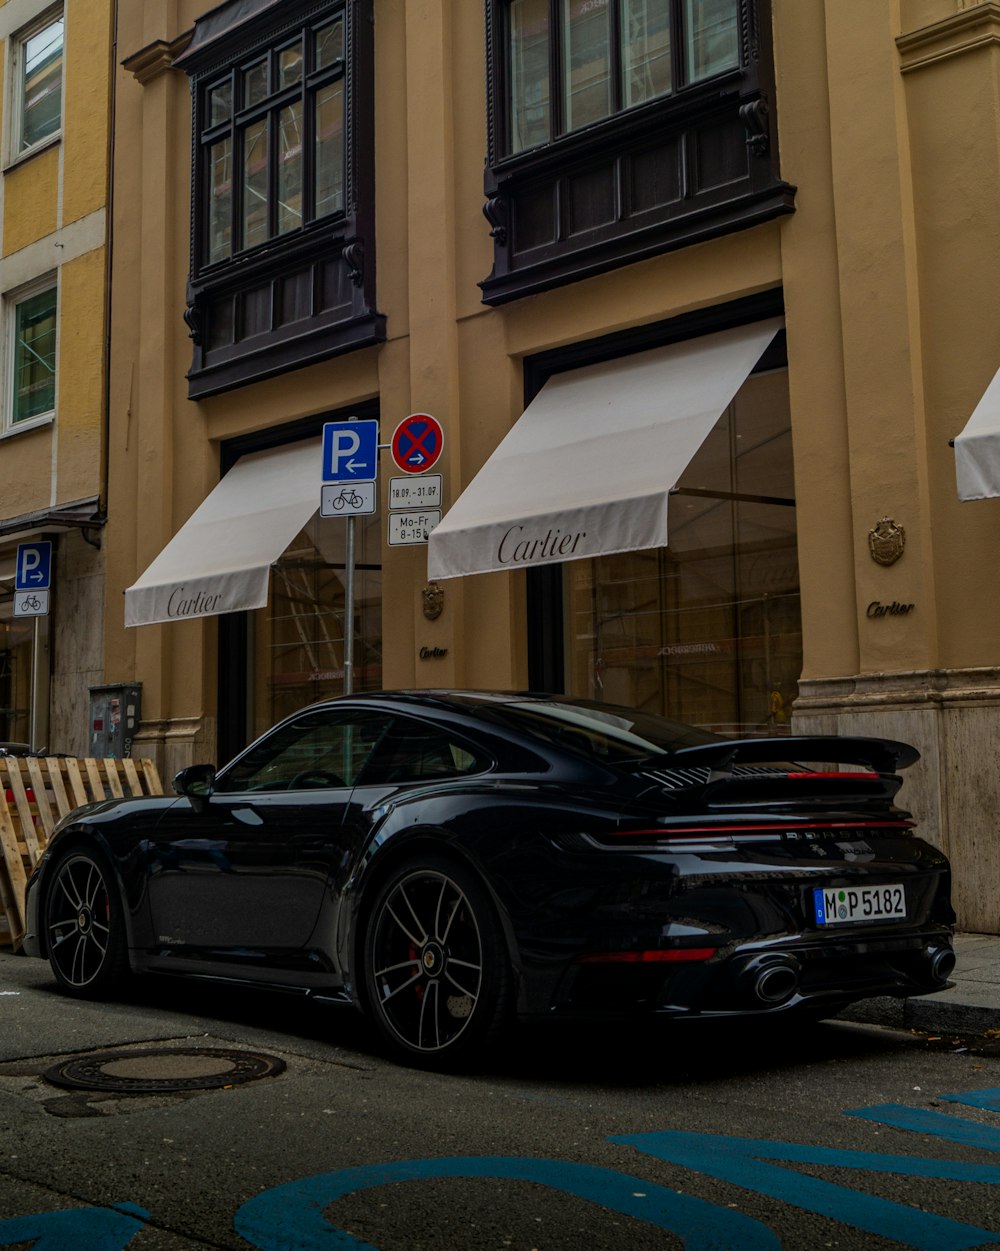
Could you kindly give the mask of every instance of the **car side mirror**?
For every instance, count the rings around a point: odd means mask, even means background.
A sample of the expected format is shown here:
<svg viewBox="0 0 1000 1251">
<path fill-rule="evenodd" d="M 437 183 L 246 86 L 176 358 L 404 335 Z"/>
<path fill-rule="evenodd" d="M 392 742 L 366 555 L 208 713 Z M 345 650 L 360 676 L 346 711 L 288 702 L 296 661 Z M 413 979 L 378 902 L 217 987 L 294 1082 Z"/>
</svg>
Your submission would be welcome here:
<svg viewBox="0 0 1000 1251">
<path fill-rule="evenodd" d="M 189 766 L 176 774 L 173 780 L 173 789 L 179 795 L 187 797 L 195 801 L 207 801 L 213 793 L 215 777 L 215 765 L 206 763 Z"/>
</svg>

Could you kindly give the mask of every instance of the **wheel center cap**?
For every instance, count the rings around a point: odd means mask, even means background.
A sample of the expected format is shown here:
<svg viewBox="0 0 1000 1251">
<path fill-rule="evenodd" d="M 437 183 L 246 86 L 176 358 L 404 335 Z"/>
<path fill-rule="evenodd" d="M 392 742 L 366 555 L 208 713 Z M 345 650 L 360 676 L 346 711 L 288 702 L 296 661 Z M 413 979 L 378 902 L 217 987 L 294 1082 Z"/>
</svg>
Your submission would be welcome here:
<svg viewBox="0 0 1000 1251">
<path fill-rule="evenodd" d="M 437 943 L 430 943 L 424 949 L 421 956 L 421 963 L 426 976 L 435 977 L 441 973 L 445 960 L 443 949 Z"/>
<path fill-rule="evenodd" d="M 85 932 L 90 928 L 91 918 L 88 910 L 84 909 L 79 912 L 78 917 L 78 927 L 81 932 Z"/>
</svg>

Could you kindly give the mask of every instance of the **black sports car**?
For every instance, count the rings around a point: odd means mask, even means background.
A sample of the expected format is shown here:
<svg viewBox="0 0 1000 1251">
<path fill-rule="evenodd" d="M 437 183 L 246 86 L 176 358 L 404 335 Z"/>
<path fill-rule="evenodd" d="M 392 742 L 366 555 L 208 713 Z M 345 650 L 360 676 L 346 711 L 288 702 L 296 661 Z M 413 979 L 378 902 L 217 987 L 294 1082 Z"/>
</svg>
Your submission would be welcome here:
<svg viewBox="0 0 1000 1251">
<path fill-rule="evenodd" d="M 185 768 L 174 781 L 178 797 L 108 800 L 73 812 L 60 824 L 28 885 L 28 953 L 48 958 L 59 985 L 71 995 L 99 997 L 120 990 L 129 973 L 148 972 L 231 979 L 351 1002 L 368 1013 L 396 1055 L 419 1064 L 451 1064 L 476 1053 L 511 1017 L 628 1016 L 691 1018 L 788 1012 L 825 1016 L 864 996 L 921 993 L 943 988 L 953 967 L 948 865 L 943 854 L 913 834 L 913 821 L 893 803 L 903 769 L 919 757 L 911 746 L 879 739 L 810 737 L 730 740 L 630 709 L 559 697 L 478 692 L 397 692 L 345 697 L 307 708 L 274 728 L 217 775 L 209 764 Z"/>
</svg>

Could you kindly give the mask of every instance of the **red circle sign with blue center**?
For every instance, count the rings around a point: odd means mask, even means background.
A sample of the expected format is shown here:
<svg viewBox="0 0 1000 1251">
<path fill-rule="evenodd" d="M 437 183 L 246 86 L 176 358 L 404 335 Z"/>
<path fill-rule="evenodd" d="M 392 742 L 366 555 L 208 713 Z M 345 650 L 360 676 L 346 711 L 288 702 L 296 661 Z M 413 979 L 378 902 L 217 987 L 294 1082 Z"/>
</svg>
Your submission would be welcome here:
<svg viewBox="0 0 1000 1251">
<path fill-rule="evenodd" d="M 396 428 L 391 441 L 391 455 L 396 466 L 405 473 L 416 474 L 427 472 L 438 460 L 443 448 L 443 431 L 441 425 L 433 416 L 418 413 L 407 416 Z"/>
</svg>

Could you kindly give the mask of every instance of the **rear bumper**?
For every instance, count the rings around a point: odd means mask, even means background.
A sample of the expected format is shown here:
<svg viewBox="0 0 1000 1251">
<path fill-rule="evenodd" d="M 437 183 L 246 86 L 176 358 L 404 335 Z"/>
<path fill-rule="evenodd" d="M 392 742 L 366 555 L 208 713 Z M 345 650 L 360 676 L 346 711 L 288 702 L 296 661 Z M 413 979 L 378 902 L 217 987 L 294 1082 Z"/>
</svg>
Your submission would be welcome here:
<svg viewBox="0 0 1000 1251">
<path fill-rule="evenodd" d="M 653 965 L 573 964 L 566 969 L 555 991 L 548 1014 L 595 1017 L 612 1015 L 669 1017 L 762 1016 L 796 1009 L 835 1010 L 857 1000 L 877 996 L 904 997 L 945 989 L 955 964 L 950 930 L 943 927 L 929 927 L 916 933 L 821 942 L 808 935 L 774 942 L 753 942 L 726 948 L 705 962 Z"/>
</svg>

